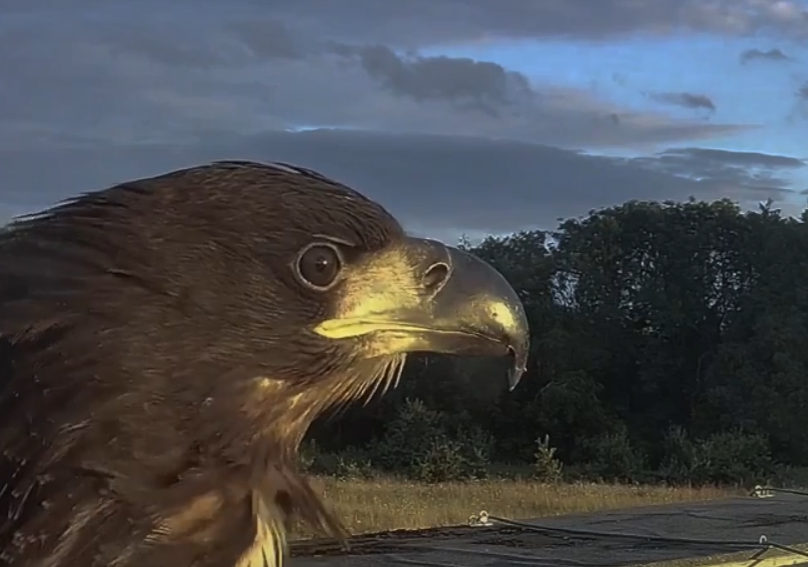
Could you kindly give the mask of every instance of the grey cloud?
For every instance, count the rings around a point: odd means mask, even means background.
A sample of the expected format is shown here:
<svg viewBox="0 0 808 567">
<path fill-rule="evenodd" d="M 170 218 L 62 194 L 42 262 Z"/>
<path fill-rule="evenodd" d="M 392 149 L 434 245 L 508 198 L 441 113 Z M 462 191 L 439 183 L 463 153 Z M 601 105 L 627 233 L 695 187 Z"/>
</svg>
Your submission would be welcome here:
<svg viewBox="0 0 808 567">
<path fill-rule="evenodd" d="M 108 49 L 109 56 L 120 59 L 141 58 L 164 66 L 191 69 L 208 70 L 275 59 L 291 59 L 305 56 L 310 47 L 293 36 L 282 22 L 265 18 L 258 20 L 244 20 L 229 22 L 206 31 L 204 37 L 199 37 L 197 21 L 150 21 L 148 26 L 139 26 L 137 21 L 119 22 L 109 28 L 97 30 L 88 39 L 99 49 Z"/>
<path fill-rule="evenodd" d="M 528 79 L 520 73 L 507 70 L 496 62 L 476 61 L 468 58 L 406 56 L 398 56 L 388 47 L 376 45 L 354 48 L 340 45 L 337 52 L 349 55 L 355 54 L 368 74 L 394 93 L 409 96 L 417 101 L 434 100 L 443 100 L 468 105 L 493 113 L 498 106 L 529 102 L 533 93 Z"/>
<path fill-rule="evenodd" d="M 761 32 L 796 38 L 808 38 L 808 17 L 805 5 L 797 0 L 766 1 L 762 0 L 637 0 L 510 0 L 503 4 L 486 0 L 414 0 L 385 3 L 383 10 L 375 0 L 343 0 L 339 2 L 324 2 L 320 0 L 261 0 L 260 5 L 334 38 L 393 44 L 408 47 L 444 42 L 478 40 L 493 37 L 577 37 L 597 39 L 634 33 L 663 35 L 675 30 L 707 31 L 733 35 L 750 35 Z"/>
<path fill-rule="evenodd" d="M 753 61 L 760 60 L 778 62 L 782 62 L 791 61 L 791 58 L 778 48 L 774 48 L 764 51 L 756 48 L 747 50 L 741 53 L 740 58 L 741 63 L 745 64 Z"/>
<path fill-rule="evenodd" d="M 808 79 L 805 83 L 798 88 L 795 94 L 795 102 L 789 117 L 791 120 L 804 119 L 808 119 Z"/>
<path fill-rule="evenodd" d="M 413 231 L 438 236 L 505 232 L 530 227 L 554 227 L 558 218 L 582 215 L 591 209 L 634 199 L 682 199 L 692 196 L 709 199 L 726 196 L 750 205 L 770 197 L 780 201 L 791 196 L 780 176 L 782 170 L 805 164 L 785 157 L 691 149 L 673 150 L 645 160 L 595 156 L 548 146 L 453 136 L 399 135 L 353 131 L 319 130 L 300 133 L 266 132 L 250 136 L 220 137 L 203 144 L 140 144 L 116 149 L 107 145 L 29 150 L 14 148 L 0 149 L 0 167 L 8 204 L 33 210 L 78 192 L 103 188 L 116 182 L 219 159 L 249 159 L 286 161 L 313 168 L 351 185 L 382 202 Z M 759 176 L 765 168 L 768 180 Z"/>
<path fill-rule="evenodd" d="M 803 159 L 793 157 L 755 152 L 746 152 L 707 148 L 682 148 L 668 150 L 657 155 L 660 156 L 675 156 L 690 163 L 704 162 L 708 161 L 743 167 L 784 168 L 798 168 L 805 167 L 808 163 Z"/>
<path fill-rule="evenodd" d="M 149 10 L 149 0 L 144 4 L 93 4 L 94 17 L 106 22 L 103 27 L 45 2 L 35 8 L 44 13 L 37 17 L 6 17 L 0 25 L 0 146 L 57 144 L 64 133 L 112 143 L 195 142 L 203 137 L 226 132 L 244 133 L 309 125 L 495 137 L 578 148 L 637 147 L 725 135 L 744 130 L 749 126 L 676 119 L 661 113 L 639 112 L 602 100 L 590 91 L 528 82 L 524 76 L 495 64 L 461 59 L 403 56 L 385 47 L 369 48 L 354 44 L 352 53 L 327 48 L 328 36 L 315 39 L 300 30 L 306 24 L 251 19 L 253 10 L 249 0 L 238 0 L 241 11 L 208 2 L 172 5 L 172 11 Z M 315 18 L 327 20 L 331 15 L 325 3 Z M 261 38 L 264 29 L 274 37 Z"/>
<path fill-rule="evenodd" d="M 572 37 L 598 39 L 634 33 L 665 35 L 675 30 L 742 35 L 766 34 L 801 39 L 808 38 L 808 10 L 802 0 L 710 0 L 598 0 L 509 0 L 505 3 L 482 0 L 409 0 L 405 2 L 385 2 L 381 8 L 378 0 L 236 0 L 224 6 L 219 0 L 198 0 L 193 4 L 195 19 L 224 11 L 247 20 L 265 18 L 268 12 L 276 18 L 290 21 L 318 36 L 342 41 L 391 44 L 401 47 L 415 47 L 455 41 L 471 41 L 496 37 L 519 38 L 552 37 Z M 36 13 L 54 13 L 62 19 L 74 16 L 77 12 L 96 13 L 110 9 L 111 3 L 98 0 L 5 0 L 3 7 L 4 15 L 15 16 Z M 135 20 L 144 13 L 170 14 L 158 0 L 142 0 L 127 11 L 127 16 Z"/>
<path fill-rule="evenodd" d="M 683 92 L 679 93 L 651 93 L 650 97 L 656 101 L 685 108 L 698 109 L 704 109 L 712 112 L 716 112 L 716 106 L 713 100 L 706 95 Z"/>
<path fill-rule="evenodd" d="M 793 102 L 786 118 L 786 122 L 799 128 L 805 128 L 799 123 L 808 118 L 808 80 L 795 75 L 792 77 L 794 81 Z"/>
<path fill-rule="evenodd" d="M 764 198 L 775 196 L 782 198 L 794 193 L 789 179 L 782 176 L 784 172 L 806 168 L 808 164 L 805 160 L 788 156 L 767 154 L 758 152 L 741 152 L 704 148 L 680 148 L 667 150 L 650 157 L 634 158 L 632 163 L 672 175 L 699 180 L 709 179 L 715 183 L 733 186 L 737 195 L 746 195 L 747 199 Z"/>
<path fill-rule="evenodd" d="M 308 46 L 293 35 L 281 21 L 271 19 L 254 20 L 242 21 L 228 25 L 226 29 L 245 44 L 255 56 L 264 57 L 297 58 L 306 55 L 309 50 Z"/>
</svg>

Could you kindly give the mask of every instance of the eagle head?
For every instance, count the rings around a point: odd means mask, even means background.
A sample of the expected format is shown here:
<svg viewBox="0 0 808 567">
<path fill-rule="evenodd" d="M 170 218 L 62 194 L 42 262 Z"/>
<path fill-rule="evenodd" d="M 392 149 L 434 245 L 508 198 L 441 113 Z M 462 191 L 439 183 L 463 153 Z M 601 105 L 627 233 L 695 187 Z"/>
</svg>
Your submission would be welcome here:
<svg viewBox="0 0 808 567">
<path fill-rule="evenodd" d="M 525 370 L 530 332 L 523 307 L 514 290 L 494 268 L 464 251 L 432 240 L 410 237 L 382 206 L 319 173 L 282 164 L 220 162 L 126 183 L 83 195 L 14 224 L 0 237 L 0 337 L 5 341 L 0 410 L 3 416 L 4 470 L 15 471 L 16 497 L 0 495 L 0 504 L 20 513 L 2 529 L 36 537 L 48 499 L 55 539 L 36 548 L 36 553 L 62 554 L 64 561 L 81 561 L 79 536 L 69 545 L 57 537 L 61 527 L 76 526 L 75 507 L 59 506 L 58 491 L 91 476 L 92 488 L 73 488 L 87 504 L 86 525 L 95 525 L 95 538 L 106 537 L 107 560 L 98 564 L 130 565 L 121 558 L 129 552 L 133 562 L 155 557 L 139 554 L 138 542 L 151 542 L 148 553 L 157 553 L 154 541 L 202 545 L 226 538 L 233 546 L 265 532 L 278 533 L 273 518 L 296 510 L 308 521 L 340 533 L 339 524 L 323 508 L 301 476 L 294 474 L 296 449 L 313 419 L 330 407 L 380 392 L 397 380 L 407 353 L 436 352 L 468 355 L 501 355 L 513 358 L 509 376 L 512 388 Z M 227 531 L 237 528 L 242 504 L 262 518 L 238 536 Z M 25 537 L 6 538 L 5 552 L 23 554 Z M 105 535 L 119 513 L 135 528 Z M 206 553 L 225 554 L 227 544 Z M 25 487 L 39 487 L 24 499 Z"/>
</svg>

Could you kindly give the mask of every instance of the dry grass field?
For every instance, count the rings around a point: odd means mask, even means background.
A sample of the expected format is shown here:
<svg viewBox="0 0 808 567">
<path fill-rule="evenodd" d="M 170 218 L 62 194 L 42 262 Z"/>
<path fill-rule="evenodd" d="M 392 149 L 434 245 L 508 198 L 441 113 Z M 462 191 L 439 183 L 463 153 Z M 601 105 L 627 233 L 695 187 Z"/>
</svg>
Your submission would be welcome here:
<svg viewBox="0 0 808 567">
<path fill-rule="evenodd" d="M 484 509 L 492 514 L 513 519 L 523 519 L 581 512 L 591 512 L 608 509 L 630 508 L 647 505 L 716 499 L 733 495 L 738 492 L 723 488 L 682 488 L 585 483 L 552 485 L 522 480 L 496 480 L 468 483 L 421 484 L 393 479 L 365 480 L 338 480 L 330 478 L 316 478 L 313 484 L 323 495 L 328 506 L 333 508 L 353 534 L 400 529 L 413 529 L 466 524 L 470 515 Z"/>
</svg>

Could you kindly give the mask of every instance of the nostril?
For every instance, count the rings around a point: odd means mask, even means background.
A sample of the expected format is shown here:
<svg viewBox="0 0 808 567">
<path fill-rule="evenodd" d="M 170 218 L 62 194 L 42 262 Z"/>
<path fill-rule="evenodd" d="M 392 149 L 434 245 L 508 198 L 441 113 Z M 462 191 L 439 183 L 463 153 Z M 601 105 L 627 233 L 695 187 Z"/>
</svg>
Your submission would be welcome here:
<svg viewBox="0 0 808 567">
<path fill-rule="evenodd" d="M 424 286 L 428 291 L 437 292 L 445 283 L 449 274 L 449 266 L 443 262 L 439 262 L 433 265 L 424 273 L 423 282 Z"/>
</svg>

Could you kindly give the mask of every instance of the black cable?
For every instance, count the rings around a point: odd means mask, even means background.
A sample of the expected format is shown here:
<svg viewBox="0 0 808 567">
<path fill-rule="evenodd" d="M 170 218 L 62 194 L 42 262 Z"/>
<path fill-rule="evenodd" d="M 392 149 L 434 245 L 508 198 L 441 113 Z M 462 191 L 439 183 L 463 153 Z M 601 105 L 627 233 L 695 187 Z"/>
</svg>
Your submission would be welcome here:
<svg viewBox="0 0 808 567">
<path fill-rule="evenodd" d="M 646 535 L 627 533 L 619 533 L 570 528 L 554 527 L 511 520 L 495 516 L 489 515 L 488 519 L 496 522 L 533 531 L 551 533 L 560 533 L 606 539 L 631 539 L 651 542 L 703 546 L 709 546 L 742 549 L 776 549 L 808 558 L 808 552 L 770 541 L 766 538 L 761 538 L 761 541 L 753 542 L 746 540 L 709 540 L 703 539 Z"/>
<path fill-rule="evenodd" d="M 751 494 L 754 496 L 759 496 L 763 493 L 767 492 L 778 493 L 782 493 L 803 496 L 808 498 L 808 492 L 794 489 L 779 488 L 767 487 L 756 487 Z"/>
</svg>

